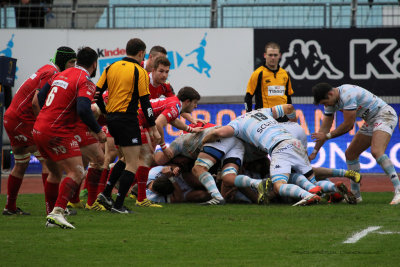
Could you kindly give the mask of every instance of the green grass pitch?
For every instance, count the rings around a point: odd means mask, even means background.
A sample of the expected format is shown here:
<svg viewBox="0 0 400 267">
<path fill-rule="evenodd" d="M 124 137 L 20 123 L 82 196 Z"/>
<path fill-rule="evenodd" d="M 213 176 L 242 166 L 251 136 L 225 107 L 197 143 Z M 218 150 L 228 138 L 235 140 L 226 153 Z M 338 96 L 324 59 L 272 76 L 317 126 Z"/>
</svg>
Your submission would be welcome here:
<svg viewBox="0 0 400 267">
<path fill-rule="evenodd" d="M 363 193 L 363 202 L 357 205 L 322 203 L 318 205 L 303 207 L 293 207 L 286 205 L 259 206 L 255 205 L 232 205 L 204 207 L 193 204 L 182 204 L 166 205 L 162 208 L 136 208 L 132 200 L 126 199 L 126 205 L 134 210 L 134 214 L 124 215 L 82 210 L 78 210 L 78 215 L 68 217 L 69 221 L 74 223 L 76 230 L 65 230 L 58 228 L 45 228 L 44 196 L 40 194 L 19 195 L 18 205 L 27 211 L 32 212 L 31 216 L 0 216 L 0 266 L 181 266 L 384 266 L 398 266 L 400 247 L 400 206 L 389 206 L 393 193 Z M 370 233 L 353 244 L 343 244 L 345 240 L 371 226 L 381 226 L 379 230 Z M 0 203 L 4 204 L 5 200 L 3 196 Z"/>
</svg>

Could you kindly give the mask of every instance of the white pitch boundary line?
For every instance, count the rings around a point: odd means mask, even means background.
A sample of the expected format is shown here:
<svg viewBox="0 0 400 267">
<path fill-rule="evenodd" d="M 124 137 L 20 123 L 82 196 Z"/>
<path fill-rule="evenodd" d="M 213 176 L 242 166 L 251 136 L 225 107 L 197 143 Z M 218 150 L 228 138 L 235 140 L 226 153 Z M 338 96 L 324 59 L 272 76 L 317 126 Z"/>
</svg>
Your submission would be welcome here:
<svg viewBox="0 0 400 267">
<path fill-rule="evenodd" d="M 386 235 L 389 234 L 400 234 L 400 232 L 385 231 L 379 231 L 374 233 Z"/>
<path fill-rule="evenodd" d="M 360 239 L 364 237 L 369 233 L 377 230 L 381 228 L 381 226 L 371 226 L 361 231 L 356 233 L 351 237 L 349 238 L 345 241 L 343 243 L 347 244 L 351 243 L 355 243 L 359 241 Z"/>
</svg>

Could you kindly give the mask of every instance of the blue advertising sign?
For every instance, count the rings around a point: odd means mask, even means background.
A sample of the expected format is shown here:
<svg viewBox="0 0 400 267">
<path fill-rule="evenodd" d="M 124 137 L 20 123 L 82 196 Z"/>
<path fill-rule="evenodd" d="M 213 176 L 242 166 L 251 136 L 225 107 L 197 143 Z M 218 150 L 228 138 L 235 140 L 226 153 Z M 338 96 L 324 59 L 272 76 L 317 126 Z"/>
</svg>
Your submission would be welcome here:
<svg viewBox="0 0 400 267">
<path fill-rule="evenodd" d="M 320 150 L 316 159 L 312 161 L 313 166 L 317 167 L 338 168 L 346 169 L 345 155 L 345 151 L 356 133 L 363 124 L 363 120 L 359 119 L 355 122 L 355 127 L 348 133 L 344 135 L 327 141 Z M 207 120 L 217 125 L 225 125 L 244 112 L 244 104 L 202 104 L 192 113 L 193 117 Z M 322 121 L 323 111 L 323 106 L 317 106 L 310 104 L 299 104 L 295 106 L 297 113 L 298 121 L 305 131 L 308 137 L 308 153 L 311 153 L 315 144 L 311 139 L 311 134 L 319 130 Z M 386 153 L 392 161 L 397 171 L 400 171 L 400 132 L 397 126 L 387 148 Z M 369 149 L 360 155 L 361 172 L 370 173 L 383 173 L 383 169 L 377 164 Z M 169 143 L 181 133 L 175 129 L 175 130 L 169 125 L 165 135 L 165 140 Z M 343 122 L 343 116 L 341 112 L 337 112 L 337 116 L 333 126 L 335 128 Z M 392 106 L 399 115 L 400 112 L 400 104 L 393 104 Z"/>
<path fill-rule="evenodd" d="M 346 169 L 345 156 L 345 151 L 355 134 L 364 122 L 360 119 L 356 121 L 355 126 L 350 132 L 344 135 L 327 141 L 320 150 L 318 156 L 312 163 L 314 167 L 341 168 Z M 207 120 L 216 125 L 225 125 L 238 116 L 245 112 L 243 104 L 202 104 L 191 114 L 195 118 L 199 118 Z M 308 153 L 310 154 L 314 147 L 314 143 L 311 139 L 311 134 L 319 129 L 322 121 L 323 111 L 323 106 L 317 106 L 310 104 L 300 104 L 295 106 L 299 123 L 301 124 L 308 137 Z M 400 171 L 400 132 L 397 126 L 387 148 L 386 153 L 392 161 L 397 171 Z M 361 172 L 368 173 L 383 173 L 383 171 L 372 156 L 369 149 L 360 155 Z M 165 139 L 167 143 L 171 142 L 182 133 L 168 124 L 165 131 Z M 31 163 L 27 173 L 31 173 L 40 172 L 39 163 L 32 155 Z M 341 112 L 338 112 L 334 124 L 335 128 L 343 122 L 343 116 Z M 400 112 L 400 104 L 393 104 L 392 106 L 399 115 Z"/>
</svg>

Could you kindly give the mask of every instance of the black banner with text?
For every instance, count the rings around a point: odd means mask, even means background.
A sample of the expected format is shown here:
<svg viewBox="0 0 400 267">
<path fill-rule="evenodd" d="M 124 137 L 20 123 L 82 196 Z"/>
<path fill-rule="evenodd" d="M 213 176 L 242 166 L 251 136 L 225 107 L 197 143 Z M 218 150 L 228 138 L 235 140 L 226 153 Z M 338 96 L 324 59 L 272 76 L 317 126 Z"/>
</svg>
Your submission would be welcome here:
<svg viewBox="0 0 400 267">
<path fill-rule="evenodd" d="M 280 66 L 287 70 L 292 80 L 295 96 L 311 96 L 311 87 L 320 82 L 327 82 L 334 86 L 338 86 L 342 84 L 353 84 L 361 86 L 379 96 L 400 96 L 400 28 L 381 28 L 377 29 L 282 29 L 277 30 L 265 29 L 254 29 L 254 62 L 255 68 L 263 64 L 265 44 L 271 41 L 277 42 L 281 47 L 282 56 L 280 62 Z"/>
</svg>

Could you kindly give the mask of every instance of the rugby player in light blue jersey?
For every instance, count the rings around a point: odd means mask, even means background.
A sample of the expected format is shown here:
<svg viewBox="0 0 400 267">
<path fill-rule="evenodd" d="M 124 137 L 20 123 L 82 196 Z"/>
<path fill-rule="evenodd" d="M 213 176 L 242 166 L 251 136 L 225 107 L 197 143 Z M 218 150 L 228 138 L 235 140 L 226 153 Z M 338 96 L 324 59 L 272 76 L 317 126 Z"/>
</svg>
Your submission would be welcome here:
<svg viewBox="0 0 400 267">
<path fill-rule="evenodd" d="M 395 192 L 394 197 L 390 204 L 395 205 L 400 203 L 400 184 L 399 179 L 392 162 L 385 152 L 393 132 L 397 124 L 398 118 L 394 109 L 384 101 L 367 90 L 358 86 L 345 84 L 338 87 L 334 87 L 326 83 L 319 83 L 312 88 L 314 99 L 314 104 L 320 104 L 324 105 L 324 115 L 320 132 L 312 134 L 312 138 L 316 141 L 315 149 L 310 156 L 310 160 L 315 158 L 320 148 L 326 140 L 340 136 L 350 131 L 354 126 L 357 117 L 364 119 L 365 123 L 356 134 L 350 144 L 345 153 L 347 166 L 349 170 L 360 171 L 359 155 L 371 146 L 371 153 L 378 163 L 389 177 L 394 185 Z M 334 113 L 339 110 L 343 112 L 344 121 L 334 130 L 330 132 L 334 118 Z M 357 198 L 358 202 L 362 201 L 359 183 L 352 182 L 351 189 Z"/>
<path fill-rule="evenodd" d="M 209 143 L 202 147 L 202 142 L 206 133 L 211 131 L 215 128 L 206 128 L 203 132 L 197 133 L 189 133 L 182 135 L 173 141 L 168 148 L 173 156 L 182 155 L 196 160 L 192 172 L 194 176 L 198 178 L 201 183 L 212 196 L 211 200 L 201 203 L 201 205 L 224 205 L 225 201 L 218 189 L 213 177 L 209 171 L 218 161 L 222 162 L 221 178 L 226 185 L 239 187 L 256 189 L 258 193 L 258 204 L 268 204 L 268 191 L 270 187 L 270 179 L 265 179 L 261 180 L 253 179 L 237 174 L 240 168 L 243 160 L 244 152 L 244 147 L 242 141 L 234 137 L 221 139 Z M 157 164 L 164 165 L 169 159 L 163 153 L 156 151 L 154 158 Z"/>
<path fill-rule="evenodd" d="M 235 136 L 245 142 L 253 145 L 270 155 L 271 159 L 270 168 L 270 173 L 275 193 L 285 197 L 300 198 L 301 200 L 294 205 L 307 205 L 321 201 L 318 195 L 309 193 L 295 184 L 287 184 L 292 168 L 298 173 L 305 175 L 309 180 L 315 180 L 314 173 L 307 157 L 307 153 L 304 147 L 299 140 L 295 139 L 283 126 L 278 123 L 275 119 L 287 115 L 289 119 L 295 120 L 296 114 L 293 105 L 289 104 L 285 104 L 269 108 L 260 109 L 252 111 L 238 117 L 227 125 L 209 132 L 203 139 L 203 143 L 214 142 L 219 139 Z"/>
</svg>

